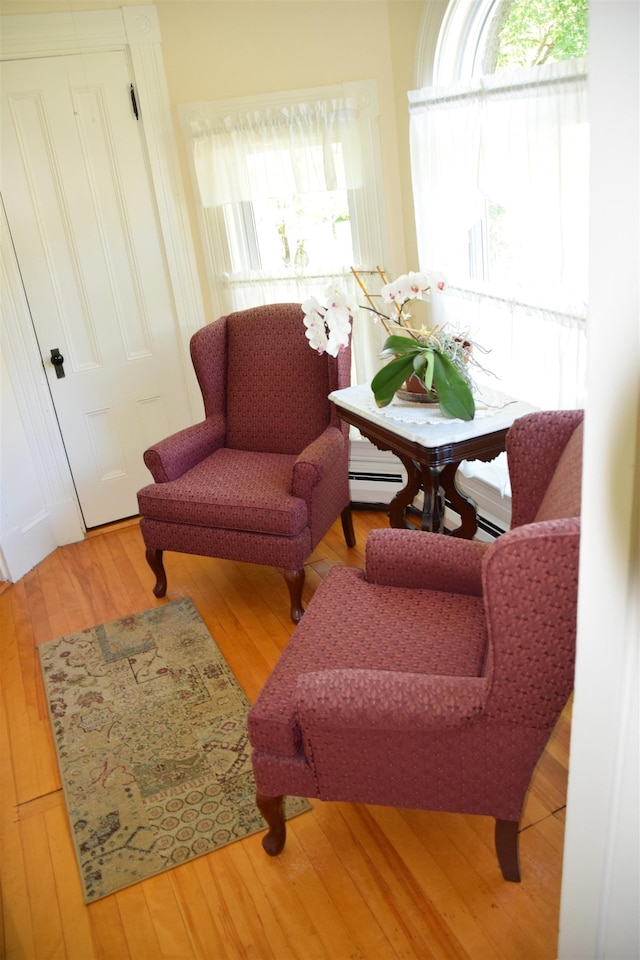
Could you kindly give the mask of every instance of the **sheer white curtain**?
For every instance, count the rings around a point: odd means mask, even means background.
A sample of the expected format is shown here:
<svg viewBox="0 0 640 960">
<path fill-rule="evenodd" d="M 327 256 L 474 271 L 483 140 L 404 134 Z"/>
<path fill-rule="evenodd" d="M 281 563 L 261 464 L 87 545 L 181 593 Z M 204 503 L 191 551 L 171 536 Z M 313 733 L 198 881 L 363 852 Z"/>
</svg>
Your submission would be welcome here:
<svg viewBox="0 0 640 960">
<path fill-rule="evenodd" d="M 481 362 L 499 379 L 487 381 L 493 386 L 543 408 L 577 407 L 584 404 L 588 246 L 588 137 L 585 61 L 564 61 L 510 73 L 500 73 L 447 87 L 414 91 L 409 94 L 412 176 L 421 269 L 442 270 L 448 279 L 445 294 L 434 302 L 434 319 L 470 330 L 471 337 L 491 351 Z"/>
<path fill-rule="evenodd" d="M 348 289 L 355 307 L 362 299 L 350 268 L 384 262 L 386 254 L 379 173 L 378 109 L 375 82 L 368 82 L 234 101 L 187 104 L 180 108 L 184 136 L 192 155 L 192 167 L 214 308 L 218 314 L 270 302 L 301 301 L 314 294 L 322 301 L 328 285 L 338 280 Z M 357 380 L 369 378 L 378 349 L 369 336 L 370 319 L 367 314 L 355 316 L 353 346 Z"/>
<path fill-rule="evenodd" d="M 294 192 L 298 194 L 320 191 L 331 191 L 346 187 L 355 188 L 362 182 L 358 157 L 357 114 L 352 103 L 346 98 L 278 106 L 268 106 L 220 118 L 214 127 L 194 138 L 194 159 L 203 205 L 211 207 L 221 204 L 281 196 Z M 337 144 L 343 145 L 348 165 L 343 165 L 337 155 Z M 269 165 L 255 161 L 265 156 L 269 157 Z"/>
</svg>

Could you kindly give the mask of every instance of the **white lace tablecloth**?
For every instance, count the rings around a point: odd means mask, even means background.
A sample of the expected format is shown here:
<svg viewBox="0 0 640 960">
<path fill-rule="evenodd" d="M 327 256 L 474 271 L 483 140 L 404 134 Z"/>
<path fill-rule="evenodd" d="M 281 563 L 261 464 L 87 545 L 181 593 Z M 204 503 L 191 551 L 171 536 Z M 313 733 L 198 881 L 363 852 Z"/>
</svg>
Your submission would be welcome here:
<svg viewBox="0 0 640 960">
<path fill-rule="evenodd" d="M 428 404 L 400 399 L 396 396 L 388 406 L 383 408 L 378 408 L 372 393 L 365 402 L 367 410 L 383 419 L 398 423 L 427 424 L 435 425 L 461 423 L 465 421 L 445 417 L 440 410 L 438 404 Z M 475 419 L 480 420 L 490 416 L 509 405 L 517 402 L 515 398 L 511 397 L 487 387 L 482 386 L 473 391 L 476 406 Z"/>
<path fill-rule="evenodd" d="M 482 384 L 476 388 L 476 414 L 472 422 L 444 417 L 437 406 L 417 403 L 396 398 L 387 407 L 377 408 L 370 384 L 361 384 L 331 392 L 329 397 L 341 411 L 350 412 L 365 420 L 390 430 L 400 437 L 430 449 L 472 439 L 510 427 L 515 419 L 536 409 L 527 403 L 494 390 Z"/>
</svg>

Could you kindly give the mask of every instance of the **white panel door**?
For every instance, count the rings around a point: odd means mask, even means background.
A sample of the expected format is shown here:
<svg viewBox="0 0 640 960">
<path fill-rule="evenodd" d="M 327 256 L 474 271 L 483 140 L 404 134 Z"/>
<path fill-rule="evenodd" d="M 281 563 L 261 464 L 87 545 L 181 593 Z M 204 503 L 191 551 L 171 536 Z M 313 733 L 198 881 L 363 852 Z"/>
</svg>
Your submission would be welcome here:
<svg viewBox="0 0 640 960">
<path fill-rule="evenodd" d="M 176 317 L 139 124 L 132 109 L 129 68 L 124 52 L 99 53 L 4 62 L 1 66 L 2 100 L 1 190 L 7 216 L 42 358 L 86 526 L 90 527 L 137 514 L 136 491 L 151 479 L 141 457 L 146 446 L 191 422 L 187 386 L 182 375 Z M 58 378 L 51 351 L 57 349 L 64 358 L 64 377 Z"/>
</svg>

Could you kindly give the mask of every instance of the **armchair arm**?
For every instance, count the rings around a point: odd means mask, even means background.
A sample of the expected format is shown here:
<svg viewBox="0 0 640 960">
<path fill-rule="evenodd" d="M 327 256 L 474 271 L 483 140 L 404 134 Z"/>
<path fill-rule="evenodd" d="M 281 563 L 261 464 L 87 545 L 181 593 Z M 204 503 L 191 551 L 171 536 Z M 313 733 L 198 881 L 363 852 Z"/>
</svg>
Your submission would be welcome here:
<svg viewBox="0 0 640 960">
<path fill-rule="evenodd" d="M 225 433 L 223 419 L 211 417 L 177 432 L 145 450 L 144 461 L 156 483 L 168 482 L 179 477 L 221 446 L 224 440 Z"/>
<path fill-rule="evenodd" d="M 480 716 L 484 706 L 487 680 L 480 677 L 455 677 L 362 669 L 335 669 L 302 674 L 297 681 L 297 712 L 303 735 L 313 735 L 313 731 L 344 729 L 346 736 L 350 730 L 417 731 L 468 724 Z"/>
<path fill-rule="evenodd" d="M 294 464 L 292 482 L 292 494 L 310 503 L 313 489 L 320 481 L 327 470 L 334 467 L 336 461 L 344 454 L 346 441 L 342 433 L 338 428 L 329 426 L 298 455 Z"/>
<path fill-rule="evenodd" d="M 478 596 L 482 596 L 482 561 L 489 544 L 419 531 L 390 529 L 372 531 L 367 538 L 365 578 L 370 582 L 391 586 L 448 591 Z"/>
</svg>

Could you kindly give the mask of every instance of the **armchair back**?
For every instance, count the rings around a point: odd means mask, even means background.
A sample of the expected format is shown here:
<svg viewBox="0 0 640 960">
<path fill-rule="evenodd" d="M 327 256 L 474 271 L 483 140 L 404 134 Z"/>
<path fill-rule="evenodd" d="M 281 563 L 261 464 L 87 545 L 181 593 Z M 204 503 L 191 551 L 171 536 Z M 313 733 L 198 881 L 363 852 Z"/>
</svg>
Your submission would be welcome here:
<svg viewBox="0 0 640 960">
<path fill-rule="evenodd" d="M 196 333 L 192 339 L 191 355 L 203 396 L 207 416 L 223 415 L 226 426 L 225 446 L 233 449 L 298 455 L 330 425 L 341 427 L 327 396 L 332 390 L 348 385 L 350 365 L 350 349 L 345 350 L 337 359 L 310 349 L 306 336 L 300 304 L 269 304 L 220 318 Z"/>
<path fill-rule="evenodd" d="M 514 423 L 507 437 L 507 458 L 512 490 L 512 512 L 511 529 L 534 521 L 580 515 L 582 436 L 583 410 L 567 410 L 562 411 L 544 411 L 522 417 Z"/>
<path fill-rule="evenodd" d="M 508 436 L 507 447 L 513 494 L 513 520 L 511 530 L 498 539 L 485 553 L 482 572 L 484 603 L 488 634 L 488 674 L 490 681 L 485 716 L 525 727 L 551 730 L 572 691 L 574 673 L 580 531 L 583 425 L 583 410 L 535 413 L 515 422 Z"/>
</svg>

